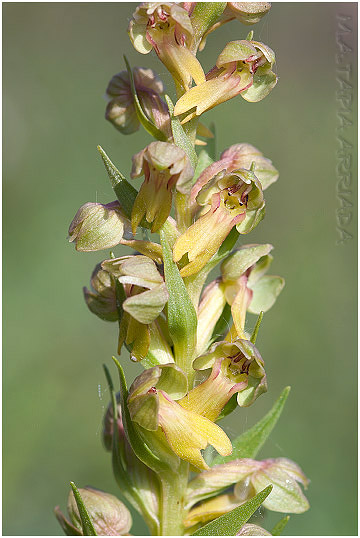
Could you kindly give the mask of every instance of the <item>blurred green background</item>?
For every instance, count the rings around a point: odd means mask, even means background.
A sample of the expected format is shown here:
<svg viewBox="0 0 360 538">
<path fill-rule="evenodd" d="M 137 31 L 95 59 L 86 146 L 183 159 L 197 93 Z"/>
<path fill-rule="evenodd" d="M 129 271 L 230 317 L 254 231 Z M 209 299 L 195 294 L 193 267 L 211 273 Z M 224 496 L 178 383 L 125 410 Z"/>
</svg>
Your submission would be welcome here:
<svg viewBox="0 0 360 538">
<path fill-rule="evenodd" d="M 71 479 L 79 486 L 91 485 L 113 493 L 118 491 L 112 475 L 109 456 L 101 447 L 101 420 L 108 396 L 101 363 L 109 364 L 116 349 L 116 325 L 101 321 L 89 313 L 82 298 L 82 285 L 88 285 L 93 266 L 108 253 L 80 254 L 66 240 L 68 226 L 78 207 L 87 201 L 109 202 L 115 199 L 95 146 L 100 143 L 125 175 L 131 170 L 131 156 L 152 140 L 143 131 L 125 138 L 104 120 L 105 101 L 102 97 L 112 75 L 124 68 L 123 53 L 133 65 L 153 67 L 163 78 L 170 92 L 174 91 L 164 68 L 153 54 L 143 57 L 134 51 L 126 32 L 135 3 L 3 3 L 4 159 L 4 362 L 3 534 L 12 535 L 61 535 L 61 531 L 51 511 L 57 503 L 64 509 Z M 344 245 L 337 244 L 336 211 L 341 205 L 337 196 L 336 158 L 339 103 L 336 99 L 337 14 L 347 14 L 353 31 L 345 37 L 356 48 L 356 3 L 275 3 L 269 15 L 255 27 L 255 39 L 268 43 L 276 52 L 279 83 L 270 96 L 258 104 L 250 104 L 238 97 L 206 114 L 204 122 L 217 122 L 219 153 L 233 143 L 248 142 L 258 146 L 280 171 L 280 180 L 266 192 L 267 217 L 243 243 L 270 242 L 275 246 L 272 273 L 284 275 L 287 284 L 275 307 L 265 316 L 258 342 L 268 373 L 269 391 L 252 406 L 226 419 L 223 423 L 230 437 L 240 433 L 266 413 L 285 385 L 293 386 L 283 417 L 262 451 L 262 457 L 287 456 L 300 464 L 311 481 L 308 493 L 311 509 L 302 516 L 293 516 L 285 532 L 290 535 L 356 535 L 356 308 L 356 207 L 347 229 L 353 238 Z M 210 36 L 205 51 L 198 55 L 206 70 L 210 68 L 228 40 L 245 38 L 249 29 L 234 21 Z M 129 381 L 142 370 L 124 355 L 123 360 Z M 356 51 L 347 55 L 346 62 L 352 64 L 352 86 L 356 96 Z M 141 521 L 135 518 L 133 535 L 147 532 Z M 356 148 L 356 125 L 345 132 Z M 353 175 L 350 200 L 356 206 L 356 183 Z M 265 515 L 264 526 L 279 518 Z M 356 168 L 355 149 L 351 157 Z M 356 105 L 351 106 L 356 119 Z"/>
</svg>

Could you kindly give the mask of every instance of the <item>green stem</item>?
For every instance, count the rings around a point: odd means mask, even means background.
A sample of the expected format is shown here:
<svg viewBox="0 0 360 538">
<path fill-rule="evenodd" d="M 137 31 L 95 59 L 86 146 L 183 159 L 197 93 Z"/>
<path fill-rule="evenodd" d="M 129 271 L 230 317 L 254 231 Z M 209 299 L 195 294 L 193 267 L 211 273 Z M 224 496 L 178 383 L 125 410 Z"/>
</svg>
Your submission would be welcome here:
<svg viewBox="0 0 360 538">
<path fill-rule="evenodd" d="M 161 473 L 160 478 L 162 488 L 160 506 L 160 536 L 181 536 L 185 533 L 183 524 L 185 497 L 188 480 L 189 466 L 187 462 L 181 461 L 179 468 L 176 473 Z"/>
<path fill-rule="evenodd" d="M 192 219 L 190 207 L 189 196 L 176 191 L 175 198 L 175 205 L 176 219 L 177 227 L 180 233 L 184 233 L 192 224 Z"/>
</svg>

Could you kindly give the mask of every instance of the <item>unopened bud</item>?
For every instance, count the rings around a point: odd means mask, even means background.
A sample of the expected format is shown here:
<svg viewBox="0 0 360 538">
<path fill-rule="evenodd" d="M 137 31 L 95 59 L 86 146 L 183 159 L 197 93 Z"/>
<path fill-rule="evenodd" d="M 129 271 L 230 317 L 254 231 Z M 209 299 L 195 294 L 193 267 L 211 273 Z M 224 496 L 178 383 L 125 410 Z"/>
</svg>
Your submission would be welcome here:
<svg viewBox="0 0 360 538">
<path fill-rule="evenodd" d="M 89 202 L 80 207 L 69 227 L 69 242 L 75 242 L 76 250 L 87 252 L 95 251 L 110 248 L 119 244 L 124 237 L 131 238 L 131 231 L 129 227 L 130 223 L 126 217 L 122 212 L 119 202 L 115 201 L 108 204 L 93 203 Z"/>
<path fill-rule="evenodd" d="M 80 495 L 92 521 L 96 534 L 102 536 L 122 536 L 128 533 L 132 524 L 132 519 L 129 511 L 123 503 L 114 496 L 99 490 L 89 487 L 79 489 Z M 80 531 L 82 531 L 81 519 L 77 505 L 72 490 L 68 499 L 68 510 L 69 516 L 74 526 Z"/>
<path fill-rule="evenodd" d="M 226 14 L 232 14 L 237 19 L 241 22 L 246 25 L 250 25 L 255 24 L 261 20 L 261 18 L 267 14 L 271 7 L 271 3 L 267 2 L 227 2 Z"/>
</svg>

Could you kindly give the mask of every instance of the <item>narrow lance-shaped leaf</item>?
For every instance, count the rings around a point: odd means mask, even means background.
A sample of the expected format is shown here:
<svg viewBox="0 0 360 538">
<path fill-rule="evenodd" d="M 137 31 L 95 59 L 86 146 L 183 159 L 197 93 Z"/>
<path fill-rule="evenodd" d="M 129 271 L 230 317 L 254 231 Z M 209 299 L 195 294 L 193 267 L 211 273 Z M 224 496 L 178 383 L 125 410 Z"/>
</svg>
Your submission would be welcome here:
<svg viewBox="0 0 360 538">
<path fill-rule="evenodd" d="M 290 516 L 286 515 L 288 516 L 284 516 L 273 528 L 271 532 L 272 535 L 275 536 L 281 535 L 290 518 Z"/>
<path fill-rule="evenodd" d="M 194 170 L 196 169 L 197 161 L 197 156 L 192 143 L 188 136 L 186 134 L 180 122 L 179 118 L 174 116 L 174 106 L 169 96 L 165 94 L 165 99 L 168 106 L 169 111 L 171 120 L 171 126 L 175 145 L 179 147 L 184 150 L 188 157 Z"/>
<path fill-rule="evenodd" d="M 193 534 L 196 536 L 235 536 L 239 530 L 249 519 L 264 501 L 270 493 L 272 489 L 271 484 L 247 502 L 202 527 Z"/>
<path fill-rule="evenodd" d="M 90 517 L 86 508 L 83 502 L 80 494 L 74 482 L 70 482 L 71 487 L 73 491 L 74 496 L 79 512 L 81 520 L 83 533 L 84 536 L 96 536 L 96 533 Z"/>
<path fill-rule="evenodd" d="M 255 457 L 271 433 L 281 414 L 290 391 L 290 387 L 286 387 L 270 411 L 258 423 L 235 439 L 233 443 L 233 451 L 231 456 L 221 457 L 223 456 L 216 456 L 213 461 L 212 465 L 222 464 L 240 458 L 255 458 Z"/>
<path fill-rule="evenodd" d="M 138 192 L 127 180 L 115 166 L 110 159 L 101 146 L 98 146 L 97 148 L 101 156 L 108 174 L 112 187 L 124 212 L 129 219 L 131 218 L 131 213 L 134 202 Z"/>
<path fill-rule="evenodd" d="M 160 237 L 163 250 L 165 282 L 169 293 L 169 298 L 167 306 L 169 332 L 174 345 L 176 362 L 190 377 L 189 382 L 191 386 L 191 378 L 194 374 L 192 363 L 196 346 L 197 315 L 177 266 L 173 260 L 172 251 L 170 246 L 166 229 L 166 224 L 160 231 Z"/>
<path fill-rule="evenodd" d="M 136 456 L 146 465 L 156 472 L 169 472 L 169 466 L 161 461 L 151 450 L 137 431 L 131 419 L 127 404 L 128 391 L 123 370 L 120 364 L 116 358 L 112 357 L 115 364 L 118 370 L 120 382 L 120 399 L 124 429 L 128 440 Z"/>
<path fill-rule="evenodd" d="M 250 339 L 251 343 L 255 344 L 256 342 L 257 336 L 259 331 L 260 325 L 262 321 L 264 313 L 265 312 L 261 311 L 258 317 L 257 321 Z"/>
<path fill-rule="evenodd" d="M 131 67 L 125 55 L 124 54 L 124 58 L 129 77 L 131 90 L 133 96 L 136 113 L 139 120 L 141 124 L 148 133 L 156 139 L 160 141 L 167 141 L 167 138 L 165 134 L 155 126 L 153 122 L 147 117 L 142 108 L 138 97 L 134 81 L 133 74 Z"/>
</svg>

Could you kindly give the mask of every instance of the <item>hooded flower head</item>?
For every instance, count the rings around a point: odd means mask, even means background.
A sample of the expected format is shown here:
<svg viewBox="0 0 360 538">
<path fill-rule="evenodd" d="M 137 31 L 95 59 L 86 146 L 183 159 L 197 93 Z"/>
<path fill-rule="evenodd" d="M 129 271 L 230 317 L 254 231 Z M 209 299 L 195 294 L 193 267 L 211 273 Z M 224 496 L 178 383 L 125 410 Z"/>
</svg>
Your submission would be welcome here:
<svg viewBox="0 0 360 538">
<path fill-rule="evenodd" d="M 159 58 L 164 64 L 182 89 L 186 91 L 190 86 L 193 79 L 197 85 L 205 82 L 205 76 L 200 64 L 190 49 L 193 39 L 193 29 L 188 11 L 179 4 L 172 2 L 165 3 L 145 2 L 136 8 L 129 26 L 129 32 L 130 38 L 136 50 L 141 53 L 146 54 L 154 49 Z"/>
<path fill-rule="evenodd" d="M 207 380 L 193 389 L 188 396 L 188 405 L 200 406 L 204 410 L 197 411 L 215 421 L 222 409 L 233 394 L 238 393 L 237 400 L 239 406 L 250 406 L 258 396 L 267 391 L 267 383 L 263 360 L 258 350 L 250 341 L 239 339 L 233 342 L 222 341 L 214 343 L 208 352 L 195 359 L 193 366 L 196 370 L 204 370 L 212 368 L 211 374 Z"/>
<path fill-rule="evenodd" d="M 264 507 L 271 511 L 293 513 L 303 513 L 309 508 L 309 504 L 300 487 L 299 482 L 306 488 L 309 482 L 300 467 L 292 461 L 286 458 L 278 458 L 259 461 L 243 458 L 212 467 L 210 470 L 202 472 L 189 483 L 187 499 L 188 508 L 202 500 L 220 493 L 234 484 L 234 489 L 232 493 L 220 495 L 191 509 L 186 519 L 188 527 L 200 521 L 205 522 L 221 515 L 244 503 L 271 484 L 274 488 L 263 503 Z"/>
<path fill-rule="evenodd" d="M 187 391 L 187 378 L 180 368 L 175 365 L 162 365 L 147 370 L 136 378 L 129 391 L 128 406 L 132 420 L 144 428 L 159 435 L 165 436 L 166 442 L 172 452 L 182 459 L 189 462 L 199 469 L 209 469 L 200 452 L 210 444 L 221 454 L 230 454 L 232 450 L 231 442 L 221 428 L 216 425 L 210 420 L 199 414 L 184 407 L 176 401 L 183 397 Z"/>
<path fill-rule="evenodd" d="M 173 251 L 174 261 L 179 261 L 186 253 L 190 262 L 181 269 L 182 276 L 188 276 L 199 271 L 216 252 L 235 225 L 239 233 L 245 234 L 250 232 L 264 216 L 265 210 L 265 203 L 260 182 L 251 170 L 241 169 L 228 174 L 224 171 L 217 174 L 201 188 L 196 198 L 197 203 L 204 208 L 205 212 L 177 239 Z"/>
<path fill-rule="evenodd" d="M 136 178 L 144 174 L 145 179 L 136 198 L 132 211 L 131 218 L 132 228 L 134 232 L 144 216 L 148 222 L 152 224 L 152 232 L 158 231 L 169 216 L 172 204 L 172 191 L 176 188 L 179 193 L 188 194 L 191 188 L 191 180 L 193 176 L 193 169 L 187 156 L 181 148 L 166 142 L 152 142 L 143 150 L 134 156 L 131 177 Z"/>
<path fill-rule="evenodd" d="M 238 169 L 245 169 L 250 170 L 251 166 L 253 165 L 256 176 L 260 182 L 263 191 L 278 179 L 279 174 L 269 159 L 265 157 L 258 149 L 251 145 L 246 143 L 240 143 L 231 146 L 222 153 L 219 160 L 205 168 L 198 178 L 191 191 L 191 203 L 196 202 L 196 198 L 201 189 L 217 174 L 225 170 L 228 175 Z"/>
<path fill-rule="evenodd" d="M 131 134 L 138 130 L 140 125 L 135 108 L 133 95 L 131 89 L 128 71 L 122 71 L 113 76 L 106 90 L 106 95 L 109 100 L 106 110 L 105 116 L 118 130 L 124 134 Z M 137 94 L 142 108 L 147 116 L 167 137 L 171 137 L 170 126 L 170 118 L 168 108 L 166 104 L 161 97 L 164 91 L 164 87 L 162 82 L 154 72 L 150 69 L 135 67 L 133 71 L 134 82 Z"/>
<path fill-rule="evenodd" d="M 271 69 L 275 59 L 274 52 L 267 46 L 260 42 L 249 40 L 241 40 L 228 43 L 218 58 L 215 66 L 206 76 L 206 81 L 193 87 L 177 101 L 174 111 L 175 115 L 187 114 L 182 121 L 185 122 L 238 95 L 250 102 L 260 101 L 267 96 L 276 84 L 277 78 Z"/>
</svg>

